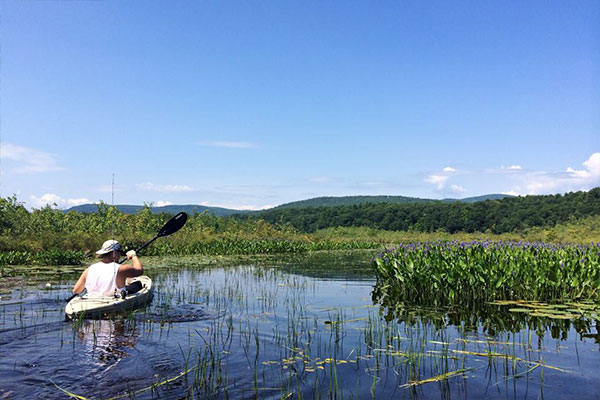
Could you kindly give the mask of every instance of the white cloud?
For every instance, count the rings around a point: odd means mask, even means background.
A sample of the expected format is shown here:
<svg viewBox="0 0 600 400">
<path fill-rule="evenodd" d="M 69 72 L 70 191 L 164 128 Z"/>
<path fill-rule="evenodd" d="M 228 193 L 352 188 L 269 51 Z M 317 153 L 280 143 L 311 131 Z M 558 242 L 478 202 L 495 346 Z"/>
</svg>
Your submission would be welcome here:
<svg viewBox="0 0 600 400">
<path fill-rule="evenodd" d="M 425 178 L 425 182 L 430 183 L 435 185 L 438 190 L 441 190 L 445 188 L 446 184 L 450 177 L 454 175 L 456 171 L 453 167 L 447 166 L 443 168 L 442 172 L 436 173 L 431 174 Z"/>
<path fill-rule="evenodd" d="M 583 170 L 575 170 L 569 166 L 567 169 L 567 173 L 571 174 L 574 178 L 591 179 L 600 177 L 600 153 L 594 153 L 582 164 L 587 168 Z"/>
<path fill-rule="evenodd" d="M 194 190 L 186 185 L 164 185 L 154 184 L 149 182 L 145 182 L 147 183 L 136 184 L 136 187 L 140 190 L 144 191 L 157 192 L 179 193 L 182 192 L 190 192 Z"/>
<path fill-rule="evenodd" d="M 173 203 L 168 201 L 157 201 L 155 205 L 157 207 L 162 207 L 170 205 L 174 204 Z"/>
<path fill-rule="evenodd" d="M 215 147 L 228 148 L 254 148 L 259 147 L 255 144 L 250 142 L 230 141 L 204 141 L 197 143 L 201 146 Z"/>
<path fill-rule="evenodd" d="M 67 205 L 71 207 L 74 206 L 91 203 L 92 202 L 88 199 L 86 198 L 80 198 L 76 199 L 67 199 L 66 201 Z"/>
<path fill-rule="evenodd" d="M 34 204 L 34 207 L 44 207 L 42 206 L 57 204 L 62 203 L 63 199 L 55 194 L 47 193 L 40 196 L 42 197 L 37 197 L 33 195 L 29 196 Z"/>
<path fill-rule="evenodd" d="M 588 169 L 592 174 L 596 176 L 600 176 L 600 152 L 596 152 L 591 155 L 588 160 L 583 163 L 584 166 L 588 168 Z"/>
<path fill-rule="evenodd" d="M 516 196 L 551 194 L 587 190 L 600 186 L 600 152 L 593 152 L 582 164 L 583 168 L 577 169 L 570 166 L 562 171 L 549 171 L 524 169 L 519 163 L 494 169 L 473 172 L 471 175 L 475 175 L 480 182 L 488 187 L 492 184 L 510 187 L 510 190 L 501 193 Z M 446 174 L 436 173 L 441 176 L 436 180 L 430 175 L 428 182 L 437 183 L 444 189 Z M 490 175 L 500 176 L 497 182 L 493 182 Z M 496 192 L 492 188 L 489 192 Z"/>
<path fill-rule="evenodd" d="M 14 166 L 11 166 L 11 172 L 20 173 L 42 173 L 61 170 L 64 169 L 57 165 L 57 160 L 55 155 L 32 148 L 23 146 L 15 145 L 9 143 L 5 143 L 0 146 L 0 159 L 14 163 Z"/>
<path fill-rule="evenodd" d="M 552 176 L 544 176 L 532 181 L 525 183 L 526 190 L 527 194 L 545 194 L 553 192 L 557 192 L 563 184 L 560 179 L 553 178 Z"/>
<path fill-rule="evenodd" d="M 600 185 L 600 152 L 595 152 L 586 161 L 581 164 L 586 168 L 579 170 L 569 167 L 563 172 L 549 172 L 541 171 L 529 173 L 521 177 L 527 194 L 543 194 L 590 189 L 596 186 Z"/>
<path fill-rule="evenodd" d="M 572 175 L 573 177 L 578 178 L 587 178 L 590 176 L 590 172 L 586 170 L 574 170 L 573 168 L 569 167 L 568 167 L 566 171 L 568 173 Z"/>
<path fill-rule="evenodd" d="M 90 199 L 84 198 L 77 198 L 65 199 L 55 194 L 50 193 L 46 193 L 39 197 L 32 195 L 30 197 L 30 203 L 33 208 L 39 208 L 47 206 L 56 207 L 61 209 L 68 208 L 79 205 L 84 204 L 91 203 Z"/>
<path fill-rule="evenodd" d="M 450 177 L 449 175 L 445 175 L 433 174 L 428 176 L 425 180 L 426 182 L 434 184 L 439 189 L 443 189 L 447 181 Z"/>
</svg>

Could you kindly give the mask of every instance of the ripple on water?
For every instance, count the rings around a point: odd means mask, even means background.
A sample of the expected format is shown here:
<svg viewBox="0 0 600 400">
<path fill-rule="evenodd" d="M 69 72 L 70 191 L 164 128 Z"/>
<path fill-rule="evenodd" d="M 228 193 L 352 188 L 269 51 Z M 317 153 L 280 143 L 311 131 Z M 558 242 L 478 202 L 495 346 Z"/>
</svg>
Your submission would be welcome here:
<svg viewBox="0 0 600 400">
<path fill-rule="evenodd" d="M 215 319 L 218 315 L 206 311 L 202 306 L 195 304 L 179 304 L 181 305 L 167 306 L 151 310 L 146 313 L 138 315 L 136 318 L 142 321 L 160 323 L 176 323 L 191 322 Z"/>
</svg>

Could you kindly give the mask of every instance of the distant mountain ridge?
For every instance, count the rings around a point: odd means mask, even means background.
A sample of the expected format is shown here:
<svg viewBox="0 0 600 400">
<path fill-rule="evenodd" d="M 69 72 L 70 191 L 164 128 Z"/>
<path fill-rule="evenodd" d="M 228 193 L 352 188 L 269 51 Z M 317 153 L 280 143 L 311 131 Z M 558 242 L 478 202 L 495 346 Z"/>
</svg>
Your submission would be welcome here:
<svg viewBox="0 0 600 400">
<path fill-rule="evenodd" d="M 250 211 L 242 210 L 237 210 L 218 207 L 213 207 L 198 205 L 169 205 L 165 206 L 151 206 L 150 210 L 154 213 L 158 214 L 163 213 L 175 214 L 180 212 L 184 212 L 191 214 L 206 212 L 216 216 L 228 216 L 234 214 L 240 214 L 247 213 Z M 84 213 L 89 213 L 96 212 L 98 208 L 97 204 L 85 204 L 83 205 L 75 206 L 65 210 L 65 212 L 74 211 Z M 136 205 L 114 205 L 121 212 L 129 214 L 135 214 L 144 208 L 144 206 Z"/>
<path fill-rule="evenodd" d="M 368 203 L 416 203 L 440 201 L 441 200 L 436 200 L 399 196 L 392 196 L 381 195 L 377 196 L 346 196 L 336 197 L 330 196 L 318 197 L 305 200 L 296 201 L 282 204 L 272 209 L 291 208 L 319 207 L 328 206 L 353 205 Z"/>
<path fill-rule="evenodd" d="M 490 195 L 485 195 L 465 198 L 461 199 L 457 199 L 449 198 L 441 200 L 447 202 L 456 202 L 473 203 L 482 201 L 493 200 L 501 200 L 505 198 L 512 198 L 517 196 L 501 194 L 488 194 Z"/>
<path fill-rule="evenodd" d="M 514 196 L 499 194 L 489 194 L 480 196 L 458 199 L 447 198 L 442 200 L 429 199 L 401 196 L 389 196 L 385 195 L 373 196 L 353 196 L 331 197 L 320 197 L 287 203 L 275 207 L 272 209 L 291 208 L 318 207 L 329 206 L 352 205 L 356 205 L 368 203 L 392 203 L 396 204 L 417 203 L 452 202 L 460 202 L 471 203 L 489 200 L 500 200 L 507 197 L 514 197 Z"/>
<path fill-rule="evenodd" d="M 471 203 L 489 200 L 500 200 L 505 198 L 514 196 L 499 194 L 490 194 L 487 195 L 458 199 L 449 198 L 441 200 L 418 198 L 402 196 L 388 196 L 384 195 L 376 196 L 352 196 L 330 197 L 319 197 L 298 201 L 283 204 L 270 209 L 271 210 L 286 208 L 326 207 L 332 207 L 346 205 L 358 205 L 368 203 L 392 203 L 397 204 L 420 203 L 451 202 L 460 202 Z M 169 205 L 165 206 L 151 206 L 150 208 L 153 213 L 164 213 L 175 214 L 182 211 L 191 214 L 206 212 L 216 216 L 227 216 L 235 214 L 243 214 L 258 213 L 266 210 L 255 211 L 231 209 L 219 207 L 214 207 L 198 205 Z M 85 204 L 68 208 L 65 212 L 73 211 L 85 213 L 91 213 L 97 211 L 98 207 L 96 204 Z M 135 205 L 116 205 L 115 207 L 120 211 L 125 213 L 134 214 L 142 210 L 145 206 Z"/>
</svg>

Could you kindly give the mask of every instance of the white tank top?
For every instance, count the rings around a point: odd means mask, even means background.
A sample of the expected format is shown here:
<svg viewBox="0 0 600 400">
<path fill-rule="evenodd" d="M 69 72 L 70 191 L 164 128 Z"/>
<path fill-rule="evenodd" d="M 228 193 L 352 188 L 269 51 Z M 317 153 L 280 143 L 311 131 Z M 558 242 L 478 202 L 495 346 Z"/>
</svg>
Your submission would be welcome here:
<svg viewBox="0 0 600 400">
<path fill-rule="evenodd" d="M 85 287 L 87 290 L 89 296 L 112 296 L 117 288 L 116 281 L 117 273 L 120 265 L 114 262 L 108 263 L 99 262 L 91 265 L 88 270 Z"/>
</svg>

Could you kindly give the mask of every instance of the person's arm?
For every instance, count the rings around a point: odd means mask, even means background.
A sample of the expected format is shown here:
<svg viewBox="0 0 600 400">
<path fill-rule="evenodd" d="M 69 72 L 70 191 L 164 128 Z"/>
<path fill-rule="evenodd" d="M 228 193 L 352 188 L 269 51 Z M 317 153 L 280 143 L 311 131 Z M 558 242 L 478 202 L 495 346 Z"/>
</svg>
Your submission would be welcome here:
<svg viewBox="0 0 600 400">
<path fill-rule="evenodd" d="M 117 278 L 117 286 L 120 288 L 124 286 L 126 278 L 135 277 L 139 276 L 143 274 L 143 267 L 141 262 L 137 256 L 135 250 L 131 250 L 127 252 L 127 259 L 132 261 L 132 264 L 124 264 L 119 267 Z"/>
<path fill-rule="evenodd" d="M 85 285 L 89 268 L 86 268 L 74 286 L 73 291 L 74 294 L 78 294 L 82 292 L 85 288 Z"/>
</svg>

